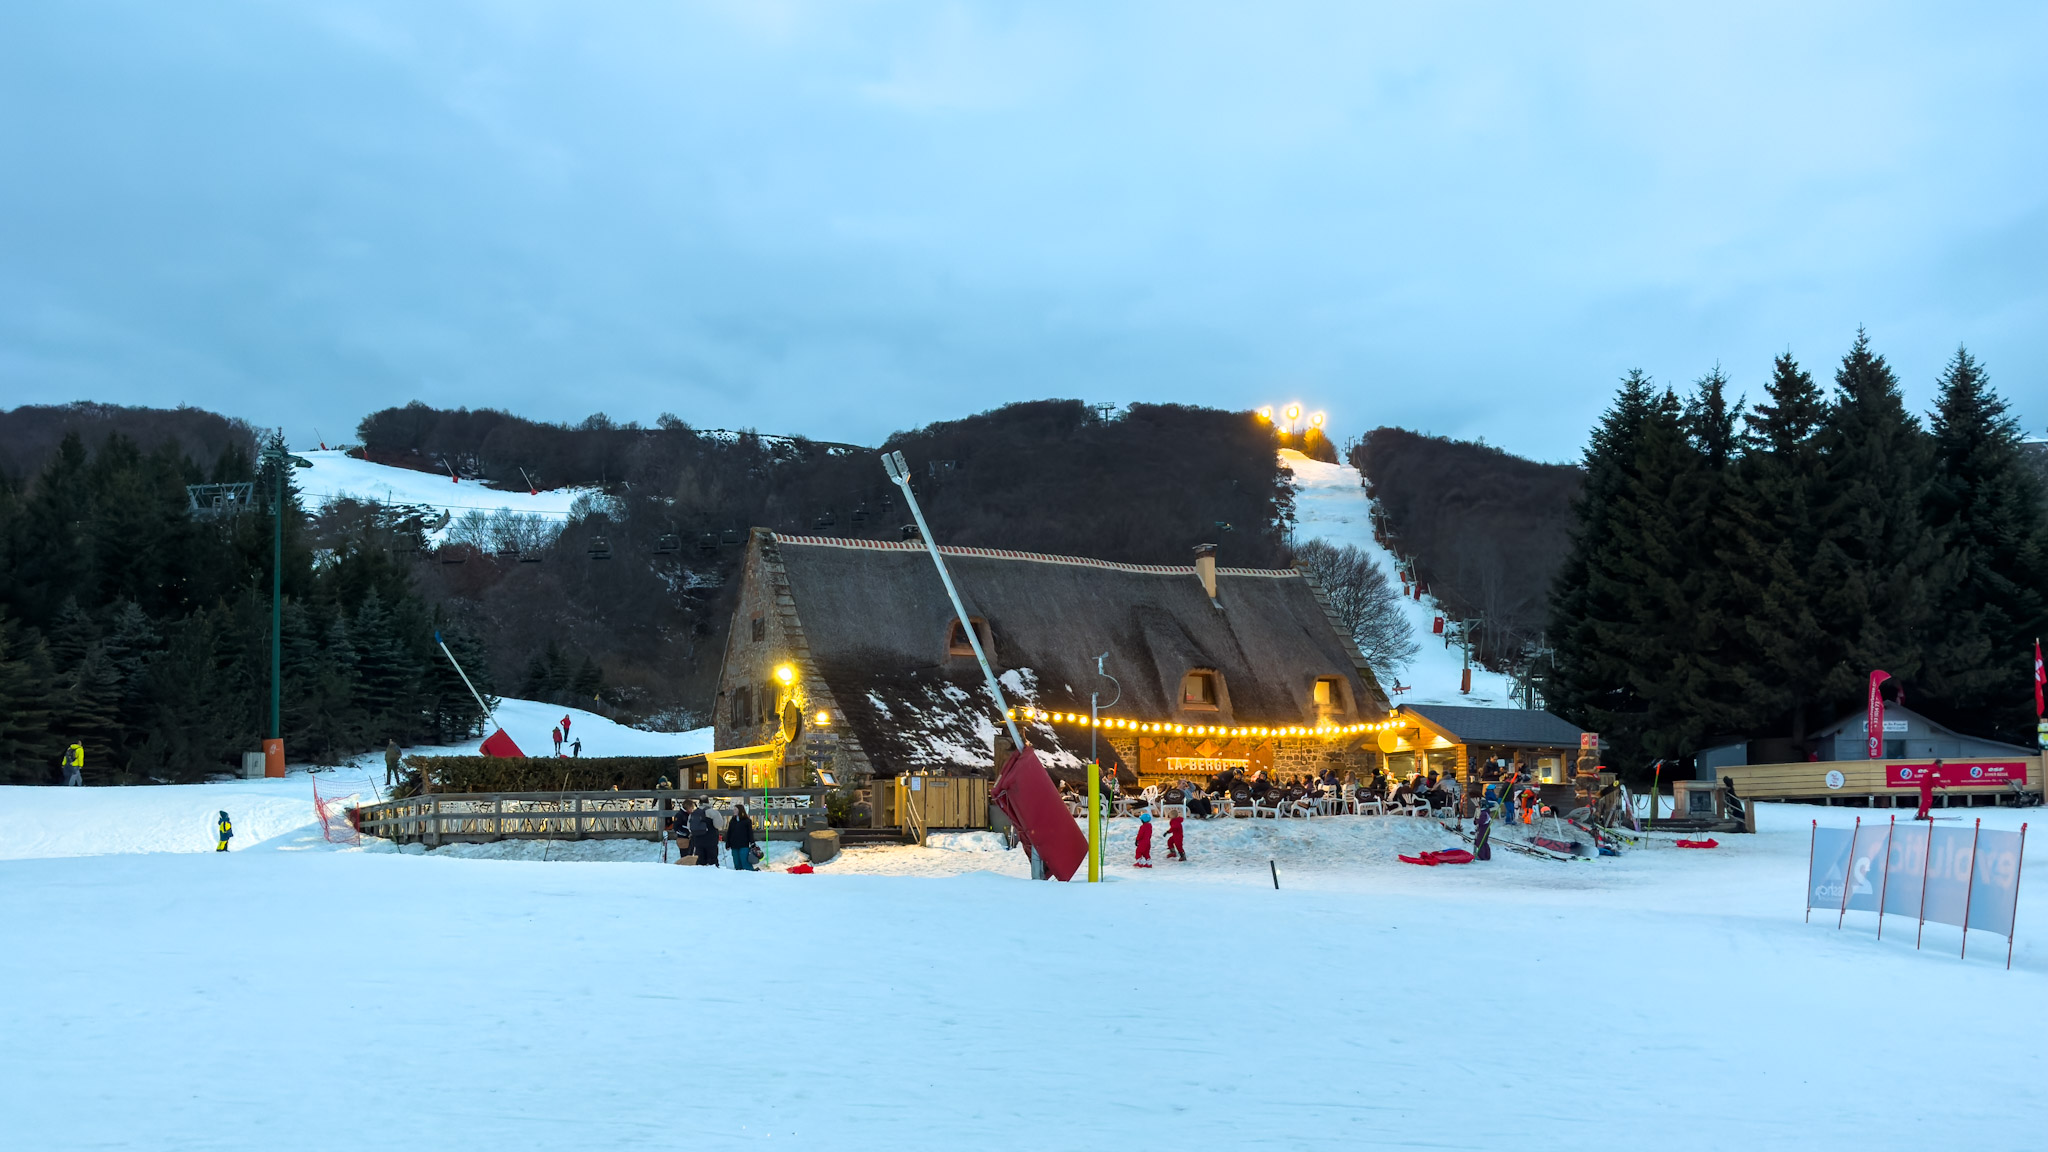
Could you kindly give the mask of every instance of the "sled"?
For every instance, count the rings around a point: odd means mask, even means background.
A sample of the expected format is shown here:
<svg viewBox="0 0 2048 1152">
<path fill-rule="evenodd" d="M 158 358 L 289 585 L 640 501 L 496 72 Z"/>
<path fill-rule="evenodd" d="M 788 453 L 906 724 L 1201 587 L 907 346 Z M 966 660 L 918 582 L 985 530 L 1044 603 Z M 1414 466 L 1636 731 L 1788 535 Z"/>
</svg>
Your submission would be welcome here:
<svg viewBox="0 0 2048 1152">
<path fill-rule="evenodd" d="M 1685 849 L 1713 849 L 1719 846 L 1718 841 L 1711 838 L 1702 841 L 1698 841 L 1687 839 L 1679 839 L 1674 841 L 1675 847 Z"/>
<path fill-rule="evenodd" d="M 1442 864 L 1470 864 L 1476 859 L 1471 852 L 1461 849 L 1442 850 L 1422 852 L 1419 856 L 1400 855 L 1399 859 L 1404 862 L 1426 866 L 1436 866 Z"/>
</svg>

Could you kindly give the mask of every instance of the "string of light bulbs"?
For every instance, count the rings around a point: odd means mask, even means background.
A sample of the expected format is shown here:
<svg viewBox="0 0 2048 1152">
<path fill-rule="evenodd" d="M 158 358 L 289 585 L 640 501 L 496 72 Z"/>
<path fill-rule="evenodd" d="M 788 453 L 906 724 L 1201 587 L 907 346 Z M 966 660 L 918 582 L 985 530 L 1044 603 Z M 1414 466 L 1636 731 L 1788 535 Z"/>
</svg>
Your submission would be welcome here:
<svg viewBox="0 0 2048 1152">
<path fill-rule="evenodd" d="M 1086 713 L 1054 712 L 1027 707 L 1008 709 L 1008 717 L 1050 724 L 1060 724 L 1151 734 L 1206 736 L 1229 738 L 1256 738 L 1302 736 L 1333 737 L 1409 726 L 1396 721 L 1370 722 L 1339 725 L 1261 726 L 1194 725 L 1103 717 L 1092 719 Z"/>
</svg>

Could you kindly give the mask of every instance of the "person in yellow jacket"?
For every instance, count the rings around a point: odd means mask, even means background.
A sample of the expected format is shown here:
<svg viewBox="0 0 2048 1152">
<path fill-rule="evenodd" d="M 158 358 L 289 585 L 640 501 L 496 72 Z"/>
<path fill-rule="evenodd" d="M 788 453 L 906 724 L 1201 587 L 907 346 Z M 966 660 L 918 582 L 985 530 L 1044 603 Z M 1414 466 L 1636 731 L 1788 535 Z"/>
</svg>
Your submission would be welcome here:
<svg viewBox="0 0 2048 1152">
<path fill-rule="evenodd" d="M 62 763 L 65 786 L 81 786 L 84 761 L 84 750 L 81 743 L 73 743 L 66 750 Z"/>
</svg>

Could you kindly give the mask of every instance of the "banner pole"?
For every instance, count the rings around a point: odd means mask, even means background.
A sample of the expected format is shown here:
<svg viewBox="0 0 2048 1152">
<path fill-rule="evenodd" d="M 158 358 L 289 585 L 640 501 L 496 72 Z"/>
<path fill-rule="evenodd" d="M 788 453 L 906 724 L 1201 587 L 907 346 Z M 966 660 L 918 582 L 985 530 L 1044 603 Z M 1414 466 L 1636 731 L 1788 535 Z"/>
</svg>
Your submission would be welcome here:
<svg viewBox="0 0 2048 1152">
<path fill-rule="evenodd" d="M 1975 828 L 1973 832 L 1972 853 L 1969 881 L 1966 886 L 1966 902 L 1965 915 L 1963 923 L 1962 944 L 1958 959 L 1966 959 L 1969 922 L 1969 914 L 1972 906 L 1974 883 L 1975 859 L 1978 844 L 1981 838 L 1981 817 L 1975 821 Z"/>
<path fill-rule="evenodd" d="M 1838 914 L 1838 931 L 1841 927 L 1846 915 L 1846 906 L 1850 893 L 1850 885 L 1853 877 L 1857 843 L 1860 836 L 1860 816 L 1857 816 L 1852 832 L 1850 850 L 1845 867 L 1844 883 L 1842 887 L 1841 904 Z"/>
<path fill-rule="evenodd" d="M 1811 901 L 1812 891 L 1813 865 L 1817 835 L 1817 819 L 1811 822 L 1810 839 L 1808 890 L 1806 901 L 1806 922 L 1810 924 Z"/>
<path fill-rule="evenodd" d="M 1919 921 L 1916 933 L 1916 951 L 1920 948 L 1924 933 L 1924 911 L 1927 880 L 1932 853 L 1932 834 L 1934 827 L 1930 819 L 1927 828 L 1926 845 L 1923 854 L 1923 873 L 1919 912 Z"/>
<path fill-rule="evenodd" d="M 1878 926 L 1877 939 L 1882 940 L 1882 925 L 1888 886 L 1889 861 L 1892 845 L 1892 839 L 1896 824 L 1895 813 L 1890 819 L 1887 829 L 1884 870 L 1882 875 L 1878 909 Z"/>
<path fill-rule="evenodd" d="M 2016 868 L 2014 892 L 2014 923 L 2009 924 L 2008 939 L 2008 970 L 2010 970 L 2013 950 L 2013 944 L 2016 928 L 2017 897 L 2024 859 L 2024 844 L 2028 825 L 2024 821 L 2020 833 L 2019 856 Z"/>
</svg>

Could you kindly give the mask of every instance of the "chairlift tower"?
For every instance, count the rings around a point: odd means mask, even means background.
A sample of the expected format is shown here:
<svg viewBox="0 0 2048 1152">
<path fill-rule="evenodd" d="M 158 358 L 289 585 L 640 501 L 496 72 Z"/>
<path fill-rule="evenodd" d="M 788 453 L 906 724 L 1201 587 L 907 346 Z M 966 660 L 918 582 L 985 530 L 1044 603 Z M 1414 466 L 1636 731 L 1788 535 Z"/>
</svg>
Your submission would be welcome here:
<svg viewBox="0 0 2048 1152">
<path fill-rule="evenodd" d="M 275 474 L 273 564 L 273 598 L 271 628 L 271 686 L 270 739 L 278 749 L 279 766 L 282 767 L 281 726 L 281 603 L 283 511 L 285 500 L 285 469 L 289 466 L 311 468 L 311 462 L 278 446 L 267 445 L 258 456 L 258 468 L 271 467 Z"/>
</svg>

